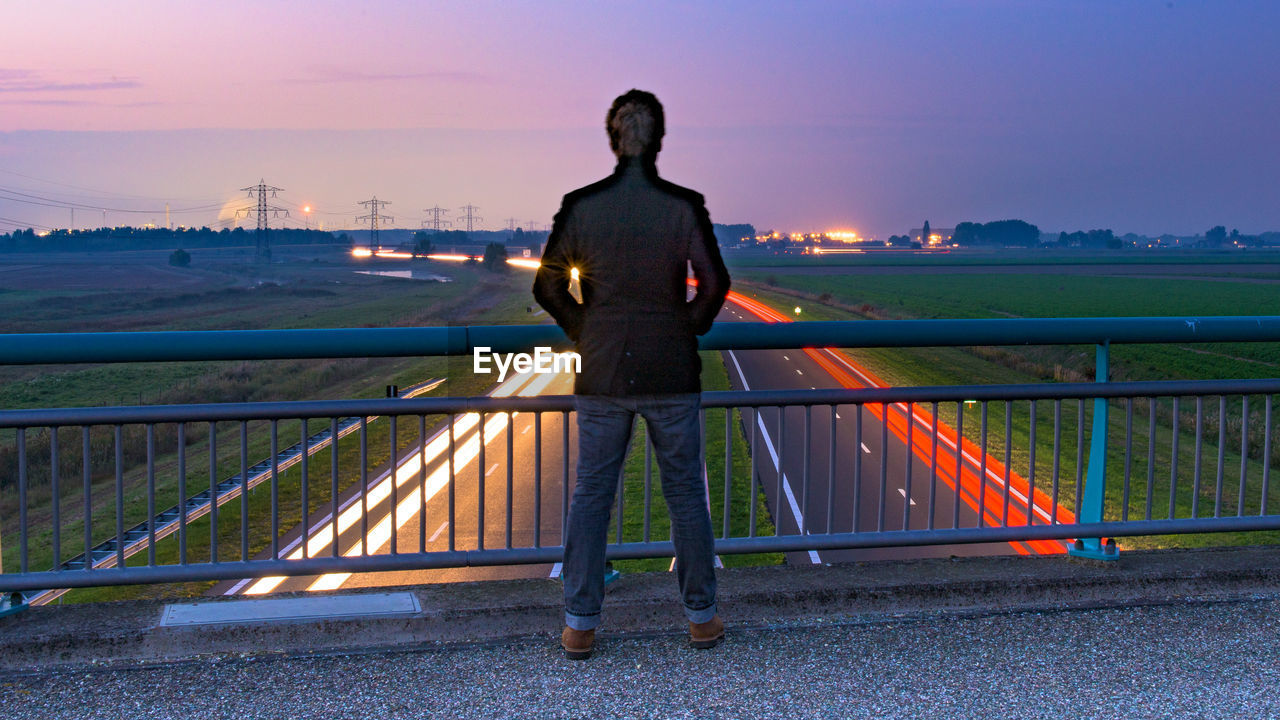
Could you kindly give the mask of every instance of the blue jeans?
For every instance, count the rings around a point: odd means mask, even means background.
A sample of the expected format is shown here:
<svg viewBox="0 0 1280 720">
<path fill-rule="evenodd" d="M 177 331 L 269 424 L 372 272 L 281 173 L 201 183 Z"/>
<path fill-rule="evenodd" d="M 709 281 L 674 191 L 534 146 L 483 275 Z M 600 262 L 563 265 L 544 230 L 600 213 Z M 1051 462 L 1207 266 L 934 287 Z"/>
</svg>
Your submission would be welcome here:
<svg viewBox="0 0 1280 720">
<path fill-rule="evenodd" d="M 662 490 L 669 512 L 676 555 L 675 570 L 686 615 L 692 623 L 708 622 L 716 613 L 713 535 L 701 462 L 700 397 L 697 393 L 618 397 L 582 395 L 577 397 L 578 456 L 577 479 L 569 515 L 562 571 L 567 625 L 578 630 L 591 630 L 599 624 L 604 591 L 605 550 L 610 514 L 636 414 L 644 416 L 660 470 Z"/>
</svg>

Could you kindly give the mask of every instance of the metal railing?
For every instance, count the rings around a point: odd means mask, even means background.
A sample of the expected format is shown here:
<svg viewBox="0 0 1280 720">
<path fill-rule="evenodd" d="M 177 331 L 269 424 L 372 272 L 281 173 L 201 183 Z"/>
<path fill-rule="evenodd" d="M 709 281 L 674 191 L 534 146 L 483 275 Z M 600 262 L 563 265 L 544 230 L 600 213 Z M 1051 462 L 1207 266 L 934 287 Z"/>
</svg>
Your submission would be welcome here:
<svg viewBox="0 0 1280 720">
<path fill-rule="evenodd" d="M 1000 543 L 1004 551 L 1114 555 L 1104 537 L 1280 529 L 1269 503 L 1273 396 L 1280 392 L 1280 380 L 1106 383 L 1111 343 L 1280 340 L 1280 318 L 1262 318 L 914 321 L 717 325 L 703 340 L 704 350 L 801 347 L 1096 343 L 1099 383 L 703 393 L 705 463 L 719 554 L 786 552 L 838 559 L 874 548 Z M 317 582 L 334 573 L 558 562 L 572 482 L 571 396 L 507 396 L 0 411 L 0 428 L 13 432 L 15 466 L 2 469 L 15 513 L 0 520 L 18 556 L 0 575 L 0 591 L 27 591 L 133 583 L 254 579 L 247 592 L 305 575 Z M 0 363 L 33 363 L 461 354 L 481 345 L 503 352 L 565 341 L 553 326 L 510 327 L 57 335 L 0 337 Z M 640 439 L 633 465 L 621 480 L 610 558 L 671 557 L 647 445 Z M 145 441 L 145 460 L 134 467 L 124 461 L 126 435 Z M 298 439 L 295 465 L 280 461 L 281 435 Z M 251 458 L 266 455 L 259 487 L 249 487 Z M 362 418 L 346 438 L 332 443 L 341 418 Z M 92 455 L 111 449 L 110 472 L 96 470 Z M 221 492 L 229 472 L 239 467 L 236 492 Z M 79 468 L 78 484 L 64 475 L 66 467 Z"/>
</svg>

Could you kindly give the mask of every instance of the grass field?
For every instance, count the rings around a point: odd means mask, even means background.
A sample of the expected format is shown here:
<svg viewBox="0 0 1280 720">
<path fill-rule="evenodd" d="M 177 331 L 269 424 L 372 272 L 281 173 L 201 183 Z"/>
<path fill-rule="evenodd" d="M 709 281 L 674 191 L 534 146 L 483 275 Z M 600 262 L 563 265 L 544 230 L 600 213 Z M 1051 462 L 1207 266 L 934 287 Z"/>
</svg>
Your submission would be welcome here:
<svg viewBox="0 0 1280 720">
<path fill-rule="evenodd" d="M 1135 277 L 1094 277 L 1074 275 L 967 274 L 953 275 L 942 273 L 891 275 L 770 275 L 764 271 L 740 274 L 760 290 L 768 289 L 806 299 L 807 319 L 818 319 L 823 312 L 835 312 L 831 317 L 910 318 L 965 318 L 1150 316 L 1280 315 L 1280 292 L 1270 285 L 1185 278 L 1175 280 Z M 1113 379 L 1232 378 L 1274 377 L 1280 370 L 1280 347 L 1273 343 L 1208 343 L 1177 345 L 1115 345 L 1111 354 Z M 1081 348 L 1003 349 L 1026 369 L 1038 368 L 1037 375 L 1049 379 L 1092 376 L 1093 354 Z"/>
<path fill-rule="evenodd" d="M 904 251 L 874 251 L 863 254 L 813 255 L 792 255 L 782 256 L 759 253 L 730 253 L 725 256 L 730 269 L 768 267 L 870 267 L 937 266 L 941 267 L 998 266 L 1033 264 L 1047 264 L 1077 266 L 1118 264 L 1137 265 L 1206 265 L 1248 263 L 1261 259 L 1274 263 L 1280 262 L 1280 251 L 1266 249 L 1243 251 L 1185 249 L 1144 252 L 1125 251 L 1100 253 L 1085 253 L 1067 250 L 1020 250 L 968 249 L 949 253 L 915 253 Z"/>
<path fill-rule="evenodd" d="M 799 304 L 807 320 L 930 317 L 1004 317 L 1280 314 L 1280 295 L 1255 284 L 1182 279 L 1175 282 L 1145 278 L 999 274 L 858 276 L 769 274 L 764 270 L 736 275 L 739 289 L 783 309 Z M 1124 447 L 1128 403 L 1110 403 L 1106 518 L 1144 517 L 1150 500 L 1153 517 L 1178 516 L 1257 513 L 1264 504 L 1273 513 L 1278 502 L 1262 495 L 1265 398 L 1251 397 L 1247 434 L 1241 423 L 1240 398 L 1229 398 L 1221 463 L 1225 470 L 1221 487 L 1214 481 L 1219 460 L 1218 398 L 1207 398 L 1197 420 L 1194 399 L 1180 404 L 1176 434 L 1172 402 L 1166 398 L 1155 405 L 1155 433 L 1150 432 L 1151 405 L 1144 399 L 1135 400 L 1132 448 Z M 850 349 L 850 355 L 893 385 L 996 384 L 1093 379 L 1093 347 Z M 1275 378 L 1280 366 L 1280 351 L 1267 342 L 1184 346 L 1112 346 L 1113 379 Z M 1079 462 L 1086 460 L 1093 402 L 1062 404 L 1058 498 L 1065 508 L 1074 509 Z M 1280 533 L 1234 533 L 1121 539 L 1121 547 L 1196 546 L 1280 541 Z M 1054 405 L 1043 401 L 1035 407 L 1037 434 L 1035 438 L 1037 487 L 1047 491 L 1054 475 Z M 1013 471 L 1030 475 L 1031 409 L 1026 402 L 1008 406 Z M 989 408 L 988 451 L 999 460 L 1005 458 L 1005 404 L 993 403 Z M 965 434 L 972 442 L 982 441 L 977 405 L 965 413 Z M 1247 491 L 1240 502 L 1241 446 L 1248 448 L 1243 468 Z M 954 426 L 956 407 L 941 406 L 939 418 Z M 1195 452 L 1197 432 L 1204 439 L 1199 462 Z M 1085 448 L 1076 444 L 1083 424 Z M 1126 475 L 1132 480 L 1127 494 L 1123 487 Z M 1178 447 L 1176 464 L 1173 449 L 1175 435 Z M 1271 463 L 1277 462 L 1275 441 Z"/>
<path fill-rule="evenodd" d="M 491 274 L 466 266 L 448 268 L 456 282 L 442 284 L 358 275 L 340 267 L 283 271 L 269 284 L 226 285 L 199 292 L 105 293 L 74 320 L 45 293 L 0 292 L 0 302 L 15 313 L 16 332 L 42 311 L 50 328 L 65 332 L 87 329 L 190 329 L 387 326 L 528 322 L 528 274 Z M 92 367 L 4 368 L 0 396 L 8 407 L 78 406 L 141 402 L 148 404 L 374 397 L 382 396 L 386 383 L 407 386 L 435 376 L 450 378 L 433 395 L 483 394 L 491 379 L 460 370 L 459 361 L 440 358 L 107 365 Z M 28 517 L 30 527 L 40 529 L 29 538 L 31 567 L 42 568 L 52 564 L 49 431 L 33 430 L 26 433 L 29 472 Z M 61 524 L 64 559 L 83 549 L 82 470 L 79 429 L 60 431 Z M 113 429 L 94 428 L 91 462 L 94 542 L 113 535 L 116 527 Z M 122 431 L 124 506 L 123 523 L 126 528 L 146 518 L 146 429 L 126 426 Z M 0 519 L 4 519 L 3 555 L 6 568 L 17 567 L 16 435 L 10 430 L 0 438 Z M 177 503 L 177 427 L 156 426 L 156 509 Z M 188 493 L 209 485 L 208 428 L 204 423 L 187 427 Z M 270 488 L 265 484 L 248 495 L 249 555 L 270 546 Z M 219 509 L 219 559 L 240 559 L 240 504 L 237 500 Z M 241 461 L 238 424 L 218 424 L 217 480 L 238 473 Z M 180 595 L 207 588 L 208 583 L 187 587 L 118 588 L 76 591 L 67 600 Z M 281 474 L 278 502 L 283 518 L 301 518 L 300 471 L 295 468 Z M 314 509 L 329 503 L 329 452 L 313 456 L 308 504 Z M 340 493 L 359 479 L 357 441 L 353 435 L 339 444 Z M 390 456 L 390 438 L 385 420 L 368 426 L 369 466 L 376 468 Z M 189 526 L 187 559 L 198 562 L 209 558 L 210 530 L 207 516 Z M 247 463 L 271 455 L 267 422 L 246 424 Z M 300 440 L 300 422 L 280 422 L 280 448 Z M 160 562 L 178 561 L 175 537 L 157 545 Z M 416 441 L 416 423 L 397 436 L 400 448 Z M 172 313 L 152 312 L 169 301 L 184 310 Z M 147 562 L 143 552 L 129 564 Z"/>
<path fill-rule="evenodd" d="M 637 418 L 637 429 L 624 466 L 621 537 L 624 542 L 649 540 L 664 541 L 669 538 L 670 524 L 662 494 L 657 464 L 651 453 L 646 464 L 644 421 Z M 729 500 L 728 537 L 745 537 L 749 534 L 751 518 L 755 517 L 755 535 L 770 536 L 775 532 L 764 498 L 763 488 L 757 486 L 752 499 L 751 465 L 740 412 L 734 409 L 731 417 L 730 442 L 731 479 L 727 492 Z M 725 533 L 725 411 L 721 409 L 706 410 L 704 434 L 707 481 L 713 532 L 717 538 Z M 702 383 L 704 390 L 729 390 L 728 375 L 719 352 L 703 352 L 702 357 Z M 726 555 L 721 558 L 726 567 L 778 564 L 784 559 L 780 552 L 743 555 Z M 668 558 L 616 561 L 614 566 L 621 571 L 667 571 L 671 564 Z M 609 534 L 610 542 L 619 539 L 615 505 L 614 524 Z M 646 538 L 645 516 L 646 492 L 649 499 L 650 524 Z"/>
</svg>

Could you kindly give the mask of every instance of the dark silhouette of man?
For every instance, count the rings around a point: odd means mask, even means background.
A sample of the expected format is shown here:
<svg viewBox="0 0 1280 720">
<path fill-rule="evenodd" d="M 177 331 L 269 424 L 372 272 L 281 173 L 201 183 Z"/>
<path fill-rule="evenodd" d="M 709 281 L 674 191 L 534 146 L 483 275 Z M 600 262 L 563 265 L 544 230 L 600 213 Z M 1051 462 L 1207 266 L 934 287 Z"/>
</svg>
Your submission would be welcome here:
<svg viewBox="0 0 1280 720">
<path fill-rule="evenodd" d="M 554 222 L 533 288 L 534 296 L 576 344 L 583 363 L 576 379 L 578 443 L 577 479 L 569 515 L 562 574 L 567 612 L 561 645 L 570 659 L 589 658 L 603 602 L 606 540 L 610 512 L 636 414 L 644 416 L 660 469 L 663 495 L 668 506 L 676 554 L 675 569 L 694 647 L 711 648 L 723 638 L 723 626 L 716 612 L 713 536 L 700 457 L 700 364 L 696 336 L 708 332 L 728 293 L 729 277 L 718 250 L 702 195 L 657 177 L 656 162 L 665 128 L 662 106 L 652 94 L 633 89 L 615 100 L 606 117 L 606 129 L 618 163 L 612 176 L 566 195 Z M 687 281 L 690 267 L 697 282 L 693 300 L 688 299 Z M 570 293 L 570 280 L 577 273 L 581 304 Z"/>
</svg>

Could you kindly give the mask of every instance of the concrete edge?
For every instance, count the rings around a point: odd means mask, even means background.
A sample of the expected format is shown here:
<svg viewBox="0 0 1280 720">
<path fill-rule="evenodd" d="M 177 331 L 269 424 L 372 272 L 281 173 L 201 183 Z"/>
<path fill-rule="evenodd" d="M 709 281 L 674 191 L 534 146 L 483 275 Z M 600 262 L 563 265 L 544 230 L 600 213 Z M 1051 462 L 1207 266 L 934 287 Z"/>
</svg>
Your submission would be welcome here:
<svg viewBox="0 0 1280 720">
<path fill-rule="evenodd" d="M 1280 549 L 1270 546 L 1125 552 L 1119 561 L 1104 563 L 1077 562 L 1057 557 L 999 557 L 866 562 L 818 566 L 738 568 L 719 571 L 721 612 L 730 630 L 797 627 L 843 623 L 869 623 L 1012 612 L 1092 609 L 1183 602 L 1212 602 L 1266 598 L 1280 594 Z M 168 602 L 154 601 L 36 607 L 0 620 L 0 668 L 9 674 L 144 666 L 218 657 L 254 658 L 432 648 L 538 638 L 550 643 L 562 625 L 561 584 L 556 580 L 532 579 L 425 585 L 400 589 L 414 594 L 422 610 L 415 615 L 172 627 L 159 625 Z M 601 637 L 665 635 L 684 632 L 684 620 L 671 573 L 627 573 L 607 594 Z M 346 596 L 389 592 L 389 587 L 337 593 Z M 208 602 L 238 602 L 211 598 Z"/>
</svg>

